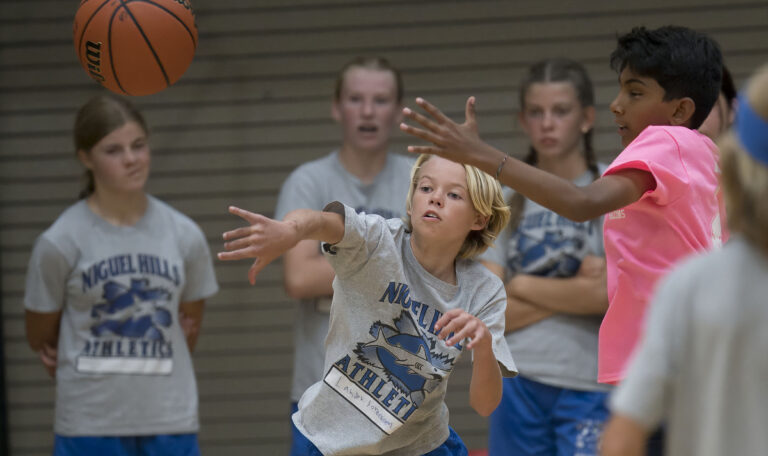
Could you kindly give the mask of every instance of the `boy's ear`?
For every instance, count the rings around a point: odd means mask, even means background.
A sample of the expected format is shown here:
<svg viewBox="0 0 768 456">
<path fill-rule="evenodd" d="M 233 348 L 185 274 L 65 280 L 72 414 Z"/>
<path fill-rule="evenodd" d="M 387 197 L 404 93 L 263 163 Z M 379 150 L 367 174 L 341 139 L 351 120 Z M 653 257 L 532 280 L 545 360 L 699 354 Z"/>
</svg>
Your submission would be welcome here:
<svg viewBox="0 0 768 456">
<path fill-rule="evenodd" d="M 485 229 L 489 221 L 490 217 L 491 216 L 484 216 L 479 213 L 476 213 L 476 217 L 474 222 L 470 229 L 473 231 L 477 231 Z"/>
<path fill-rule="evenodd" d="M 674 110 L 669 123 L 674 126 L 688 126 L 689 121 L 695 112 L 696 107 L 694 101 L 689 97 L 685 97 L 675 100 Z"/>
</svg>

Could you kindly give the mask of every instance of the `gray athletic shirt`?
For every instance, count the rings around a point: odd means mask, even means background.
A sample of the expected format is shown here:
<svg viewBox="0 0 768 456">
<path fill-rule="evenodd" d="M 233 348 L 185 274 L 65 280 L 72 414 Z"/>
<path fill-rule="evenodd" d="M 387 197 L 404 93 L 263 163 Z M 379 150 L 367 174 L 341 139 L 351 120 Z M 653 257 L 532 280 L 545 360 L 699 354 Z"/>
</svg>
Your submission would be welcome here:
<svg viewBox="0 0 768 456">
<path fill-rule="evenodd" d="M 504 376 L 515 376 L 516 369 L 503 335 L 506 299 L 502 282 L 479 263 L 469 260 L 456 260 L 457 285 L 448 284 L 429 274 L 414 257 L 403 221 L 398 219 L 385 220 L 377 215 L 358 214 L 348 205 L 345 209 L 345 234 L 340 242 L 326 248 L 326 255 L 336 271 L 334 293 L 322 380 L 311 386 L 303 395 L 293 419 L 297 427 L 324 455 L 418 455 L 431 451 L 443 443 L 449 435 L 447 407 L 444 398 L 449 377 L 466 341 L 450 347 L 434 335 L 433 325 L 441 315 L 450 309 L 461 308 L 481 319 L 491 332 L 493 350 Z"/>
<path fill-rule="evenodd" d="M 555 213 L 530 200 L 526 200 L 522 219 L 514 233 L 508 227 L 501 233 L 494 247 L 482 255 L 482 259 L 504 266 L 512 275 L 520 273 L 548 277 L 569 277 L 576 274 L 583 258 L 588 254 L 604 256 L 602 218 L 586 222 L 574 222 Z M 602 315 L 583 316 L 579 315 L 558 314 L 505 335 L 522 376 L 553 386 L 588 391 L 607 391 L 610 386 L 597 383 L 597 365 L 598 333 Z M 588 170 L 572 182 L 577 186 L 587 186 L 595 178 Z M 598 171 L 603 172 L 606 166 L 601 164 Z"/>
<path fill-rule="evenodd" d="M 141 435 L 196 432 L 198 428 L 198 399 L 191 357 L 178 320 L 178 303 L 206 299 L 218 290 L 208 246 L 200 229 L 187 217 L 155 198 L 149 196 L 146 212 L 134 226 L 115 226 L 94 214 L 83 199 L 69 208 L 36 241 L 28 267 L 24 302 L 26 308 L 40 313 L 62 311 L 59 336 L 56 386 L 55 433 L 67 436 Z"/>
<path fill-rule="evenodd" d="M 405 205 L 410 183 L 410 171 L 414 162 L 413 158 L 391 153 L 387 155 L 386 165 L 371 184 L 365 185 L 345 169 L 339 160 L 338 152 L 333 152 L 323 157 L 301 165 L 286 179 L 281 188 L 274 218 L 281 221 L 288 212 L 301 208 L 321 210 L 331 201 L 338 201 L 353 207 L 359 212 L 380 215 L 385 218 L 397 218 L 405 215 Z M 299 301 L 294 328 L 294 361 L 291 400 L 296 402 L 308 387 L 322 378 L 324 353 L 323 346 L 328 330 L 328 312 L 329 298 Z"/>
<path fill-rule="evenodd" d="M 613 412 L 628 415 L 652 430 L 663 420 L 666 428 L 666 454 L 683 456 L 768 455 L 768 269 L 768 259 L 756 248 L 735 236 L 721 249 L 688 260 L 663 279 L 650 307 L 643 337 L 624 379 L 616 389 L 611 406 Z"/>
</svg>

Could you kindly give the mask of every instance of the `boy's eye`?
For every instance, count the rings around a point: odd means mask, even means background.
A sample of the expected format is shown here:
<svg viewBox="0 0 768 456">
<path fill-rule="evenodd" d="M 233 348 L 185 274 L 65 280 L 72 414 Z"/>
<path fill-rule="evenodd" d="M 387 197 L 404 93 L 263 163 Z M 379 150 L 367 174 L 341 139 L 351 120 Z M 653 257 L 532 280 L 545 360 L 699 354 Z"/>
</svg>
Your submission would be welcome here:
<svg viewBox="0 0 768 456">
<path fill-rule="evenodd" d="M 121 150 L 121 148 L 117 146 L 113 146 L 106 149 L 106 153 L 110 155 L 113 155 L 119 153 Z"/>
<path fill-rule="evenodd" d="M 461 196 L 458 194 L 454 192 L 449 192 L 448 194 L 449 198 L 454 199 L 461 199 Z"/>
<path fill-rule="evenodd" d="M 428 193 L 431 189 L 431 187 L 430 186 L 423 185 L 419 187 L 419 190 L 426 193 L 427 191 Z"/>
</svg>

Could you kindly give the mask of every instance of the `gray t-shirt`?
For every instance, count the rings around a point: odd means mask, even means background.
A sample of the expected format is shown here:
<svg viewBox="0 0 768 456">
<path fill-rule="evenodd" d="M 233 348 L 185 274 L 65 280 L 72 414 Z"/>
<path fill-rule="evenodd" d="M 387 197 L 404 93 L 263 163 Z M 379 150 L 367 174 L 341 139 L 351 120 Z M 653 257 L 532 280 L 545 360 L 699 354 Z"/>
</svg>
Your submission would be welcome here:
<svg viewBox="0 0 768 456">
<path fill-rule="evenodd" d="M 321 210 L 329 203 L 336 200 L 353 207 L 359 212 L 381 215 L 385 218 L 398 218 L 405 215 L 405 205 L 410 183 L 410 171 L 415 159 L 389 152 L 385 166 L 371 184 L 365 185 L 356 177 L 348 172 L 339 161 L 338 152 L 333 153 L 300 166 L 290 175 L 282 185 L 274 218 L 281 221 L 288 212 L 301 208 Z M 324 353 L 323 346 L 328 330 L 328 310 L 330 298 L 299 300 L 294 329 L 294 358 L 291 400 L 296 402 L 308 387 L 322 378 Z"/>
<path fill-rule="evenodd" d="M 679 456 L 768 455 L 768 348 L 768 258 L 738 236 L 721 249 L 687 260 L 663 280 L 651 304 L 643 337 L 625 378 L 616 389 L 611 401 L 611 410 L 631 417 L 653 430 L 662 420 L 666 427 L 666 454 Z"/>
<path fill-rule="evenodd" d="M 458 358 L 464 350 L 465 341 L 450 347 L 436 337 L 433 327 L 438 318 L 449 309 L 461 308 L 481 319 L 491 332 L 493 350 L 504 376 L 515 376 L 516 369 L 503 335 L 506 299 L 502 282 L 479 263 L 469 260 L 456 260 L 457 285 L 448 284 L 429 274 L 414 257 L 403 221 L 398 219 L 385 220 L 377 215 L 357 214 L 351 207 L 345 207 L 345 234 L 340 242 L 327 248 L 326 254 L 335 269 L 334 293 L 322 380 L 311 386 L 300 399 L 298 412 L 292 416 L 296 426 L 323 454 L 344 455 L 382 454 L 411 456 L 428 452 L 442 444 L 449 435 L 447 407 L 444 400 L 448 379 Z"/>
<path fill-rule="evenodd" d="M 27 274 L 24 302 L 27 309 L 41 313 L 61 311 L 56 387 L 55 433 L 67 436 L 141 435 L 196 432 L 198 428 L 198 398 L 191 358 L 178 318 L 178 303 L 206 299 L 218 290 L 208 246 L 200 229 L 190 219 L 153 197 L 149 197 L 146 212 L 134 226 L 115 226 L 94 214 L 83 199 L 70 207 L 37 239 L 30 260 Z"/>
<path fill-rule="evenodd" d="M 569 277 L 576 274 L 584 257 L 589 254 L 604 256 L 602 218 L 586 222 L 574 222 L 530 200 L 526 200 L 522 218 L 516 230 L 506 229 L 501 233 L 494 247 L 482 255 L 482 259 L 504 266 L 510 274 L 527 274 L 545 277 Z M 565 388 L 589 391 L 607 391 L 610 386 L 597 383 L 597 365 L 598 333 L 602 315 L 580 315 L 556 314 L 546 319 L 507 334 L 507 341 L 522 375 L 548 385 Z M 577 186 L 587 186 L 595 177 L 588 171 L 573 181 Z M 606 167 L 600 164 L 599 171 L 603 171 Z"/>
</svg>

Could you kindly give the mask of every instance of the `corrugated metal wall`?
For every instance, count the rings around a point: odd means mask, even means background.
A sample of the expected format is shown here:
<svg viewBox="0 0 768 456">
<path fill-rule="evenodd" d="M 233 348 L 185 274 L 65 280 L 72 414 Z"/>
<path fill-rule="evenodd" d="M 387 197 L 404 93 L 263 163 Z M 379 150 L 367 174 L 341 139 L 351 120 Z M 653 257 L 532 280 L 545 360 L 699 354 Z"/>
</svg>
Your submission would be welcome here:
<svg viewBox="0 0 768 456">
<path fill-rule="evenodd" d="M 616 78 L 606 62 L 617 35 L 636 25 L 682 24 L 708 32 L 719 41 L 738 84 L 768 56 L 768 5 L 767 1 L 686 0 L 649 0 L 642 2 L 587 1 L 335 0 L 194 0 L 200 36 L 196 59 L 178 84 L 158 94 L 135 99 L 152 125 L 153 169 L 149 191 L 197 220 L 207 235 L 213 251 L 219 250 L 221 232 L 239 223 L 225 211 L 233 203 L 271 216 L 280 184 L 294 166 L 329 152 L 341 139 L 328 113 L 335 70 L 357 54 L 383 54 L 403 70 L 407 100 L 423 95 L 460 119 L 466 95 L 476 94 L 483 137 L 505 150 L 521 155 L 526 145 L 514 121 L 517 82 L 524 67 L 543 57 L 568 56 L 587 64 L 597 87 L 598 115 L 595 144 L 600 157 L 609 161 L 621 147 L 607 106 L 617 89 Z M 2 305 L 11 455 L 50 455 L 53 386 L 24 340 L 22 298 L 26 264 L 33 240 L 73 201 L 79 187 L 80 168 L 70 144 L 75 108 L 100 89 L 79 67 L 70 38 L 77 0 L 5 0 L 0 3 L 0 250 L 2 269 Z M 216 265 L 222 291 L 209 303 L 195 360 L 201 399 L 201 442 L 205 455 L 285 454 L 287 450 L 287 420 L 293 307 L 282 291 L 279 265 L 268 266 L 254 288 L 246 284 L 247 263 Z M 471 447 L 485 447 L 486 423 L 467 406 L 468 366 L 466 359 L 452 380 L 448 400 L 453 426 Z M 401 152 L 410 141 L 399 134 L 395 146 Z"/>
</svg>

